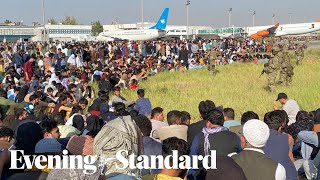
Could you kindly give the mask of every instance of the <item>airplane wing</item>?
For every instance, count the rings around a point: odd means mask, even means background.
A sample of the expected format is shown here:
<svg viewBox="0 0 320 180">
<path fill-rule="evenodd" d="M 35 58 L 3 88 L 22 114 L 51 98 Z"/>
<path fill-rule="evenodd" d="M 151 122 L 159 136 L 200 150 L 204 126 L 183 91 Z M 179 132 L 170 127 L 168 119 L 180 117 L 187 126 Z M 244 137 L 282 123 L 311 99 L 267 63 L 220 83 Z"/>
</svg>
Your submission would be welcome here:
<svg viewBox="0 0 320 180">
<path fill-rule="evenodd" d="M 250 37 L 254 39 L 262 38 L 263 37 L 267 37 L 274 36 L 275 34 L 276 29 L 278 28 L 280 24 L 278 23 L 273 26 L 265 30 L 258 31 L 257 33 L 251 35 Z"/>
</svg>

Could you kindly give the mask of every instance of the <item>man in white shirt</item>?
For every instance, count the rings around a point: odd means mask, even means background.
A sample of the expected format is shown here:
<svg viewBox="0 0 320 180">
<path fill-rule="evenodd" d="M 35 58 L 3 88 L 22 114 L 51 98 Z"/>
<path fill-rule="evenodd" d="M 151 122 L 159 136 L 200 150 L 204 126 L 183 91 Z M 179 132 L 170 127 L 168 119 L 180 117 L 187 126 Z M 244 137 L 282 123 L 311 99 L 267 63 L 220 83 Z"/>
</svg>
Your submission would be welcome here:
<svg viewBox="0 0 320 180">
<path fill-rule="evenodd" d="M 296 122 L 296 116 L 297 114 L 300 110 L 299 106 L 296 101 L 292 99 L 288 99 L 287 95 L 284 93 L 279 93 L 277 98 L 276 101 L 279 101 L 283 106 L 283 110 L 286 111 L 287 114 L 289 118 L 289 123 L 288 121 L 287 125 L 290 125 Z M 277 110 L 280 109 L 276 106 L 274 106 L 274 110 Z"/>
<path fill-rule="evenodd" d="M 67 63 L 72 66 L 76 66 L 76 58 L 75 54 L 73 54 L 68 58 Z"/>
<path fill-rule="evenodd" d="M 152 109 L 151 114 L 151 120 L 150 120 L 152 124 L 152 130 L 150 134 L 151 137 L 155 139 L 156 139 L 160 138 L 158 137 L 157 136 L 154 132 L 162 127 L 167 126 L 169 125 L 165 122 L 163 122 L 164 120 L 163 108 L 159 107 L 155 107 L 157 108 Z"/>
<path fill-rule="evenodd" d="M 160 141 L 162 141 L 168 138 L 172 137 L 176 137 L 183 140 L 187 141 L 187 136 L 188 126 L 184 125 L 182 125 L 181 118 L 182 118 L 182 114 L 180 111 L 174 110 L 167 113 L 167 121 L 169 126 L 164 126 L 155 131 L 153 135 L 157 135 L 159 137 Z"/>
</svg>

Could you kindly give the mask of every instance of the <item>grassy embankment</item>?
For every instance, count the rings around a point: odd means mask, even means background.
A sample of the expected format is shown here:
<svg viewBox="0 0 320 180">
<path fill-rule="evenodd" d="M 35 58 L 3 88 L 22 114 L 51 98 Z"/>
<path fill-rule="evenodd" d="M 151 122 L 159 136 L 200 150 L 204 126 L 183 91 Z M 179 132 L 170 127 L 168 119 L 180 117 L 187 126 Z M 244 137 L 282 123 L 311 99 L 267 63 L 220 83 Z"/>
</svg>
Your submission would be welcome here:
<svg viewBox="0 0 320 180">
<path fill-rule="evenodd" d="M 219 72 L 213 76 L 208 74 L 207 69 L 192 71 L 183 74 L 178 72 L 172 73 L 164 73 L 148 78 L 148 80 L 140 83 L 140 87 L 145 89 L 146 93 L 146 97 L 150 98 L 153 107 L 159 106 L 165 109 L 166 113 L 171 110 L 183 110 L 187 111 L 191 114 L 193 122 L 199 120 L 198 106 L 199 102 L 208 99 L 213 101 L 218 105 L 235 109 L 237 119 L 239 119 L 244 112 L 250 110 L 257 112 L 262 120 L 266 111 L 271 111 L 274 105 L 280 106 L 280 103 L 275 101 L 276 97 L 279 92 L 285 92 L 291 98 L 296 99 L 301 108 L 308 111 L 314 110 L 320 106 L 320 50 L 315 49 L 311 49 L 306 52 L 305 58 L 301 66 L 295 66 L 296 58 L 291 57 L 295 67 L 292 87 L 277 86 L 276 92 L 271 93 L 266 90 L 267 82 L 267 76 L 263 75 L 259 80 L 258 78 L 263 68 L 263 65 L 256 65 L 252 63 L 244 64 L 233 64 L 225 66 L 220 66 L 217 68 Z M 136 91 L 132 92 L 124 91 L 123 96 L 130 100 L 134 100 L 137 98 Z"/>
</svg>

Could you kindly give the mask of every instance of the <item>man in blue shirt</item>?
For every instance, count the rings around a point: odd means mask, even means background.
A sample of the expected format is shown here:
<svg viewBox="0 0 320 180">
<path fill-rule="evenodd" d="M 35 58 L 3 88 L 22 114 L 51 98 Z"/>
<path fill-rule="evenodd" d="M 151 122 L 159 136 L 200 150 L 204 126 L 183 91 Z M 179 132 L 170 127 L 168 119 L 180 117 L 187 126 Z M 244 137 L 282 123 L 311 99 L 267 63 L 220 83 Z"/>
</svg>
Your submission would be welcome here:
<svg viewBox="0 0 320 180">
<path fill-rule="evenodd" d="M 223 126 L 229 128 L 233 126 L 237 126 L 242 124 L 241 123 L 239 120 L 234 120 L 235 118 L 235 114 L 233 109 L 231 108 L 226 108 L 223 110 L 224 120 L 225 120 Z"/>
<path fill-rule="evenodd" d="M 139 89 L 137 92 L 138 96 L 139 99 L 136 102 L 134 109 L 138 111 L 140 115 L 141 114 L 147 116 L 151 115 L 151 113 L 152 107 L 149 99 L 148 98 L 144 98 L 144 96 L 145 94 L 143 89 Z"/>
</svg>

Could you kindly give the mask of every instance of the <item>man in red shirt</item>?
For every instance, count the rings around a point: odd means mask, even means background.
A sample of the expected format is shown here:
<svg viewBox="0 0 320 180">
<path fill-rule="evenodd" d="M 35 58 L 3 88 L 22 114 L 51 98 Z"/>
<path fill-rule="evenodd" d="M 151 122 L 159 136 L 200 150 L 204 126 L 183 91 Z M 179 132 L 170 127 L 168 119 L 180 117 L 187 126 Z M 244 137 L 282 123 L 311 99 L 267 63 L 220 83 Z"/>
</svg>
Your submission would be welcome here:
<svg viewBox="0 0 320 180">
<path fill-rule="evenodd" d="M 30 82 L 33 76 L 33 63 L 35 60 L 35 56 L 33 53 L 31 57 L 24 65 L 24 78 L 25 82 Z"/>
</svg>

